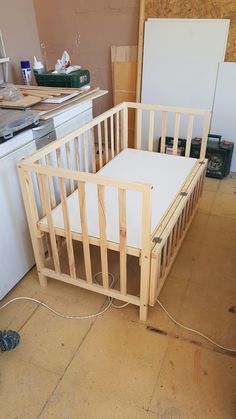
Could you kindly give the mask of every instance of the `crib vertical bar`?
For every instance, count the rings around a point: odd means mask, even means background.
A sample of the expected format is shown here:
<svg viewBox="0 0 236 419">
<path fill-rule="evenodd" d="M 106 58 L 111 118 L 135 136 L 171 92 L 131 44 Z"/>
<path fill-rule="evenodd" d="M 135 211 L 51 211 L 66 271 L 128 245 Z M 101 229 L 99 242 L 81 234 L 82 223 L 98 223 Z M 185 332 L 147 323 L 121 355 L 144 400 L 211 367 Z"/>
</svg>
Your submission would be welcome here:
<svg viewBox="0 0 236 419">
<path fill-rule="evenodd" d="M 108 121 L 106 118 L 104 121 L 104 131 L 105 147 L 105 162 L 107 163 L 109 160 L 109 156 L 108 139 Z"/>
<path fill-rule="evenodd" d="M 45 287 L 47 284 L 47 278 L 41 272 L 41 270 L 44 266 L 45 256 L 43 247 L 42 243 L 42 239 L 41 232 L 37 229 L 38 215 L 33 184 L 30 172 L 26 172 L 21 166 L 18 162 L 18 171 L 25 208 L 33 246 L 35 259 L 40 283 L 40 285 Z"/>
<path fill-rule="evenodd" d="M 79 145 L 79 141 L 78 137 L 76 137 L 74 138 L 75 154 L 76 162 L 77 170 L 80 171 L 80 160 Z"/>
<path fill-rule="evenodd" d="M 92 167 L 92 172 L 95 173 L 96 173 L 96 158 L 95 143 L 94 132 L 94 128 L 93 126 L 90 130 L 90 134 L 91 148 Z"/>
<path fill-rule="evenodd" d="M 98 192 L 98 205 L 99 215 L 100 237 L 100 241 L 101 259 L 102 273 L 102 277 L 103 287 L 105 288 L 109 288 L 108 266 L 107 246 L 106 233 L 106 221 L 105 208 L 104 191 L 104 187 L 103 185 L 99 185 L 97 186 Z"/>
<path fill-rule="evenodd" d="M 99 155 L 99 168 L 101 169 L 103 165 L 103 160 L 102 143 L 102 139 L 101 128 L 101 124 L 100 122 L 97 126 L 98 137 Z"/>
<path fill-rule="evenodd" d="M 61 150 L 62 149 L 58 148 L 56 150 L 56 155 L 58 167 L 62 167 L 62 161 L 61 154 Z"/>
<path fill-rule="evenodd" d="M 56 206 L 56 200 L 54 187 L 53 182 L 53 177 L 50 177 L 49 179 L 49 183 L 50 195 L 52 208 L 55 208 Z M 51 160 L 51 156 L 52 155 L 48 154 L 45 156 L 46 164 L 51 166 L 52 164 Z"/>
<path fill-rule="evenodd" d="M 210 114 L 206 114 L 204 118 L 203 128 L 202 139 L 200 153 L 200 159 L 204 159 L 206 154 L 206 150 L 208 137 L 210 125 L 211 114 L 209 113 Z"/>
<path fill-rule="evenodd" d="M 158 280 L 160 277 L 160 265 L 161 261 L 160 252 L 156 253 L 152 252 L 151 260 L 151 264 L 150 283 L 150 289 L 149 304 L 152 306 L 154 306 L 156 302 L 156 292 L 158 284 Z"/>
<path fill-rule="evenodd" d="M 176 155 L 178 154 L 178 142 L 179 136 L 180 120 L 180 113 L 176 113 L 175 116 L 174 131 L 174 135 L 173 150 L 173 154 Z"/>
<path fill-rule="evenodd" d="M 142 236 L 141 259 L 140 286 L 140 320 L 146 321 L 147 317 L 149 297 L 150 268 L 150 248 L 151 226 L 151 187 L 145 187 L 142 196 Z"/>
<path fill-rule="evenodd" d="M 154 133 L 154 112 L 152 109 L 149 113 L 149 136 L 148 147 L 148 151 L 153 151 L 153 147 Z"/>
<path fill-rule="evenodd" d="M 85 172 L 88 172 L 89 170 L 88 164 L 88 160 L 87 143 L 87 132 L 85 132 L 82 134 L 83 144 L 83 150 L 84 160 L 84 164 Z"/>
<path fill-rule="evenodd" d="M 48 195 L 47 175 L 40 174 L 42 185 L 43 192 L 44 196 L 45 209 L 48 225 L 52 251 L 54 265 L 55 271 L 59 273 L 61 272 L 58 252 L 56 238 L 51 210 L 49 194 Z"/>
<path fill-rule="evenodd" d="M 111 156 L 113 159 L 114 155 L 114 120 L 113 115 L 111 115 L 110 120 L 110 133 L 111 149 Z"/>
<path fill-rule="evenodd" d="M 69 141 L 65 143 L 66 151 L 67 165 L 68 169 L 72 170 L 71 152 L 70 143 Z M 70 179 L 69 181 L 70 185 L 70 188 L 71 194 L 74 190 L 74 184 L 73 179 Z"/>
<path fill-rule="evenodd" d="M 116 115 L 116 153 L 118 154 L 120 151 L 120 127 L 119 116 L 119 112 L 117 112 Z"/>
<path fill-rule="evenodd" d="M 120 239 L 120 290 L 121 294 L 126 295 L 127 293 L 127 265 L 126 244 L 126 191 L 123 189 L 119 189 L 118 191 L 119 205 L 119 217 Z"/>
<path fill-rule="evenodd" d="M 186 141 L 185 156 L 188 157 L 190 156 L 191 143 L 192 139 L 193 127 L 194 117 L 193 115 L 189 115 L 188 119 L 187 136 Z"/>
<path fill-rule="evenodd" d="M 136 149 L 141 149 L 141 145 L 142 127 L 142 109 L 137 109 L 136 114 Z"/>
<path fill-rule="evenodd" d="M 75 261 L 74 256 L 73 244 L 71 230 L 70 226 L 69 215 L 67 205 L 66 192 L 65 183 L 65 179 L 60 177 L 58 178 L 61 201 L 65 232 L 68 257 L 70 274 L 73 279 L 77 278 L 76 277 Z"/>
<path fill-rule="evenodd" d="M 78 187 L 79 200 L 80 216 L 81 223 L 82 239 L 83 243 L 84 259 L 85 267 L 86 279 L 88 283 L 92 283 L 92 274 L 91 261 L 90 248 L 88 234 L 87 217 L 86 212 L 86 208 L 85 187 L 85 182 L 79 182 Z"/>
<path fill-rule="evenodd" d="M 166 136 L 167 122 L 167 111 L 162 111 L 162 115 L 161 132 L 161 140 L 160 151 L 161 153 L 165 153 Z"/>
<path fill-rule="evenodd" d="M 124 105 L 124 107 L 122 111 L 122 149 L 124 149 L 128 147 L 128 110 L 126 105 Z"/>
</svg>

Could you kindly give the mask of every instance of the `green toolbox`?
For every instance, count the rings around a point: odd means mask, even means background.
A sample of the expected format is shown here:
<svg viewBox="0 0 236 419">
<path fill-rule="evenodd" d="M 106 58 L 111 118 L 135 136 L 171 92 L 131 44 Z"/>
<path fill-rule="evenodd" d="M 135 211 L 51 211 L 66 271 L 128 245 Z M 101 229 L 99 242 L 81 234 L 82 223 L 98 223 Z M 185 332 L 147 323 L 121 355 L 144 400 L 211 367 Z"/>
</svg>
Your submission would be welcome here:
<svg viewBox="0 0 236 419">
<path fill-rule="evenodd" d="M 78 88 L 82 87 L 90 82 L 90 75 L 89 70 L 85 69 L 80 69 L 82 70 L 77 70 L 72 72 L 68 74 L 58 73 L 53 74 L 51 71 L 39 74 L 36 77 L 36 79 L 38 86 L 59 87 Z"/>
</svg>

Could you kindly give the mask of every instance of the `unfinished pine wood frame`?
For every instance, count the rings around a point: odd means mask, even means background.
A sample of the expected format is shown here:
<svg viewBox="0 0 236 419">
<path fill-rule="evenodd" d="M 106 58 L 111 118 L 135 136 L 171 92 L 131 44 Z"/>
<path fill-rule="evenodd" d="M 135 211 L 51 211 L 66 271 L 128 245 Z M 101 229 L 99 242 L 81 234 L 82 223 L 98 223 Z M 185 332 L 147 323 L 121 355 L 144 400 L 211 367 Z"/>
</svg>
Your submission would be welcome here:
<svg viewBox="0 0 236 419">
<path fill-rule="evenodd" d="M 205 153 L 210 120 L 210 112 L 206 110 L 182 108 L 134 103 L 122 103 L 97 117 L 87 124 L 61 139 L 55 141 L 19 163 L 18 167 L 22 190 L 40 283 L 45 286 L 49 277 L 139 306 L 141 320 L 147 320 L 148 305 L 154 305 L 195 213 L 202 190 L 206 167 Z M 130 116 L 134 111 L 137 126 L 135 148 L 153 152 L 157 139 L 155 133 L 156 116 L 159 115 L 160 153 L 166 153 L 165 145 L 168 116 L 174 113 L 174 122 L 173 135 L 174 139 L 173 154 L 177 155 L 179 132 L 183 115 L 187 119 L 185 156 L 189 156 L 195 116 L 202 118 L 202 139 L 200 157 L 170 206 L 155 229 L 151 232 L 152 198 L 152 185 L 121 180 L 114 178 L 101 176 L 96 171 L 95 139 L 97 139 L 99 154 L 99 169 L 128 146 L 128 131 Z M 142 218 L 141 222 L 142 236 L 140 248 L 129 247 L 127 243 L 126 202 L 126 191 L 140 192 L 142 201 Z M 108 186 L 117 189 L 119 208 L 119 243 L 108 241 L 106 233 L 105 191 Z M 100 237 L 89 236 L 88 227 L 88 217 L 86 205 L 86 184 L 92 184 L 96 186 Z M 135 295 L 129 292 L 129 280 L 127 274 L 127 262 L 128 254 L 139 258 L 140 268 L 139 292 Z M 71 227 L 67 198 L 73 193 L 78 193 L 78 215 L 81 225 L 81 233 L 75 233 Z M 109 281 L 109 270 L 108 253 L 110 249 L 119 253 L 119 282 L 115 290 Z M 96 245 L 100 250 L 102 278 L 101 284 L 96 283 L 93 278 L 91 248 Z M 62 207 L 64 228 L 59 228 L 54 225 L 53 210 L 60 203 Z M 63 239 L 68 260 L 68 273 L 62 271 L 61 249 Z M 83 258 L 84 268 L 84 277 L 79 277 L 77 269 L 78 258 Z M 83 255 L 77 255 L 73 244 L 78 241 L 82 243 Z M 144 119 L 148 121 L 148 132 L 143 135 L 143 125 Z M 46 225 L 40 222 L 44 215 L 47 219 Z M 45 241 L 48 245 L 45 253 Z M 104 149 L 104 158 L 101 156 Z"/>
</svg>

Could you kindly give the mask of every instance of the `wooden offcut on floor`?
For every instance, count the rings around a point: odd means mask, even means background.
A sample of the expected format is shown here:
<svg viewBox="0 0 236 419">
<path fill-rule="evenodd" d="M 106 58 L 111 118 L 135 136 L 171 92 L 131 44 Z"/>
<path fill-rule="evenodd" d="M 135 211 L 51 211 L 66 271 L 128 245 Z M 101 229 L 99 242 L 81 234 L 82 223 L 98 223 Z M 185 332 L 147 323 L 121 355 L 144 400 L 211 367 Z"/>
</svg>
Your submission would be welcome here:
<svg viewBox="0 0 236 419">
<path fill-rule="evenodd" d="M 62 319 L 31 302 L 16 302 L 0 312 L 0 329 L 17 329 L 21 336 L 21 343 L 14 351 L 0 354 L 0 417 L 14 419 L 54 418 L 59 419 L 144 419 L 232 419 L 236 417 L 236 355 L 219 350 L 201 338 L 174 325 L 158 305 L 149 310 L 148 321 L 145 325 L 139 322 L 137 308 L 129 306 L 121 310 L 111 309 L 95 320 L 74 321 Z M 206 178 L 205 188 L 199 209 L 160 296 L 160 300 L 177 320 L 208 335 L 223 345 L 236 348 L 236 290 L 235 286 L 236 272 L 236 174 L 221 181 Z M 104 297 L 66 284 L 50 281 L 47 288 L 40 288 L 34 268 L 0 304 L 18 296 L 29 296 L 42 300 L 59 311 L 72 315 L 83 315 L 98 311 L 104 306 Z"/>
</svg>

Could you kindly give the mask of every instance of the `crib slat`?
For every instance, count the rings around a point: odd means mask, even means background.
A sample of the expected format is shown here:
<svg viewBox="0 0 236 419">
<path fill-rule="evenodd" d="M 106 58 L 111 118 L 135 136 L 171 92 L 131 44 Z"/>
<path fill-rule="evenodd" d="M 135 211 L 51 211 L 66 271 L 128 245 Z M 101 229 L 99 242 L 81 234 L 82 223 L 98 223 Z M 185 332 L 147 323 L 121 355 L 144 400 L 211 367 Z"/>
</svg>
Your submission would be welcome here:
<svg viewBox="0 0 236 419">
<path fill-rule="evenodd" d="M 72 169 L 71 152 L 70 146 L 70 142 L 68 142 L 65 144 L 66 150 L 67 166 L 70 170 Z M 74 190 L 74 184 L 73 179 L 70 179 L 69 184 L 70 182 L 70 188 L 71 194 Z"/>
<path fill-rule="evenodd" d="M 96 173 L 96 158 L 95 143 L 94 132 L 94 128 L 93 126 L 90 130 L 90 136 L 91 146 L 92 162 L 92 172 L 95 173 Z"/>
<path fill-rule="evenodd" d="M 175 115 L 174 132 L 174 136 L 173 151 L 173 155 L 177 155 L 178 153 L 178 143 L 179 135 L 180 119 L 180 113 L 176 113 Z"/>
<path fill-rule="evenodd" d="M 138 109 L 136 113 L 136 147 L 137 149 L 141 149 L 141 144 L 142 126 L 142 109 Z"/>
<path fill-rule="evenodd" d="M 111 156 L 113 159 L 114 155 L 114 121 L 113 114 L 110 118 L 110 133 L 111 149 Z"/>
<path fill-rule="evenodd" d="M 160 151 L 161 153 L 165 153 L 166 136 L 167 122 L 167 111 L 163 111 L 162 114 L 161 132 L 161 140 Z"/>
<path fill-rule="evenodd" d="M 102 138 L 101 129 L 101 125 L 100 122 L 97 126 L 98 134 L 98 141 L 99 151 L 98 149 L 99 153 L 99 168 L 101 169 L 103 165 L 103 161 L 102 144 Z"/>
<path fill-rule="evenodd" d="M 76 137 L 74 138 L 75 152 L 75 156 L 76 160 L 77 170 L 80 171 L 80 160 L 79 145 L 79 141 L 78 137 Z"/>
<path fill-rule="evenodd" d="M 72 278 L 76 279 L 76 274 L 75 263 L 73 245 L 72 237 L 70 225 L 69 216 L 67 205 L 67 204 L 65 182 L 66 181 L 62 178 L 58 178 L 59 186 L 61 201 L 65 232 L 68 257 L 70 274 Z"/>
<path fill-rule="evenodd" d="M 119 217 L 120 239 L 120 289 L 121 293 L 126 295 L 127 293 L 127 265 L 126 244 L 126 191 L 123 189 L 119 189 L 118 191 L 119 205 Z"/>
<path fill-rule="evenodd" d="M 128 110 L 126 106 L 124 104 L 124 109 L 122 111 L 122 149 L 124 149 L 128 147 Z"/>
<path fill-rule="evenodd" d="M 116 115 L 116 120 L 115 118 L 116 124 L 116 153 L 118 154 L 120 151 L 120 125 L 119 112 L 117 112 Z"/>
<path fill-rule="evenodd" d="M 40 174 L 43 192 L 44 197 L 45 211 L 47 219 L 49 232 L 50 239 L 54 265 L 55 271 L 59 273 L 61 272 L 57 245 L 55 232 L 54 229 L 53 220 L 51 211 L 50 200 L 48 192 L 47 177 L 47 175 L 42 175 Z"/>
<path fill-rule="evenodd" d="M 92 283 L 92 274 L 91 261 L 90 250 L 88 234 L 87 220 L 86 209 L 85 186 L 85 182 L 79 182 L 78 188 L 79 198 L 80 215 L 81 225 L 82 236 L 83 242 L 84 258 L 86 277 L 86 279 L 88 283 Z"/>
<path fill-rule="evenodd" d="M 186 143 L 185 156 L 189 157 L 190 155 L 191 143 L 192 139 L 193 127 L 194 117 L 193 115 L 189 115 L 188 119 L 187 136 Z"/>
<path fill-rule="evenodd" d="M 104 131 L 105 147 L 105 158 L 106 164 L 109 160 L 109 156 L 108 143 L 108 126 L 107 119 L 105 119 L 104 122 Z"/>
<path fill-rule="evenodd" d="M 85 131 L 82 135 L 83 143 L 83 148 L 84 162 L 84 166 L 85 172 L 88 172 L 89 170 L 88 165 L 88 161 L 87 144 L 87 136 Z"/>
<path fill-rule="evenodd" d="M 200 153 L 200 159 L 204 159 L 205 158 L 207 143 L 209 131 L 210 123 L 211 119 L 211 115 L 210 113 L 206 115 L 205 115 L 204 119 L 203 128 L 202 139 Z"/>
<path fill-rule="evenodd" d="M 56 206 L 56 202 L 55 191 L 53 181 L 53 177 L 50 176 L 49 179 L 49 183 L 50 195 L 52 208 L 55 208 Z M 46 164 L 50 166 L 52 165 L 51 159 L 51 155 L 49 154 L 48 153 L 45 157 L 46 161 Z"/>
<path fill-rule="evenodd" d="M 101 259 L 102 273 L 102 277 L 103 287 L 105 288 L 109 288 L 108 267 L 107 247 L 106 232 L 106 222 L 105 209 L 104 190 L 104 186 L 102 185 L 98 185 L 98 205 L 99 215 L 100 237 Z"/>
<path fill-rule="evenodd" d="M 153 151 L 154 129 L 154 112 L 152 109 L 149 113 L 149 136 L 148 147 L 148 151 Z"/>
<path fill-rule="evenodd" d="M 61 149 L 59 148 L 56 149 L 56 153 L 57 163 L 58 167 L 62 167 L 62 162 L 61 153 Z"/>
</svg>

